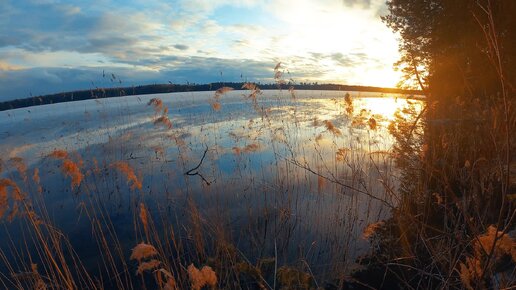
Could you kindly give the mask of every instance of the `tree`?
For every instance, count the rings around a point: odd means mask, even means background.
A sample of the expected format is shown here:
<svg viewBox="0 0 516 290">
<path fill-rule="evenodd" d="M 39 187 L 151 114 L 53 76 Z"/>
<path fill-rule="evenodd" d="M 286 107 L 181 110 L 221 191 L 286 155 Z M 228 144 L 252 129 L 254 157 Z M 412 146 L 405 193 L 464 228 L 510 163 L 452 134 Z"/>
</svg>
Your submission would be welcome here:
<svg viewBox="0 0 516 290">
<path fill-rule="evenodd" d="M 514 92 L 516 35 L 515 30 L 516 1 L 510 0 L 391 0 L 387 3 L 389 14 L 381 18 L 394 32 L 398 32 L 401 38 L 399 47 L 402 57 L 395 65 L 404 72 L 404 84 L 410 86 L 420 86 L 430 97 L 441 101 L 459 96 L 477 97 L 493 95 L 501 91 L 499 80 L 502 76 L 508 88 Z"/>
</svg>

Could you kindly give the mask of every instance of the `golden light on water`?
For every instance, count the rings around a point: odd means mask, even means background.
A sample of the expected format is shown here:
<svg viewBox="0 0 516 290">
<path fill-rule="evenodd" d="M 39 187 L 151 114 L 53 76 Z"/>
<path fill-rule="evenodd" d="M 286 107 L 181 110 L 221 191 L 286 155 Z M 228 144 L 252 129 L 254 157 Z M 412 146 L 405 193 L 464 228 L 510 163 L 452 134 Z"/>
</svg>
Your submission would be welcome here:
<svg viewBox="0 0 516 290">
<path fill-rule="evenodd" d="M 384 118 L 389 120 L 393 120 L 395 112 L 399 109 L 402 109 L 409 104 L 406 99 L 393 97 L 387 97 L 383 98 L 364 98 L 359 101 L 363 103 L 359 106 L 369 111 L 373 115 L 380 115 Z"/>
</svg>

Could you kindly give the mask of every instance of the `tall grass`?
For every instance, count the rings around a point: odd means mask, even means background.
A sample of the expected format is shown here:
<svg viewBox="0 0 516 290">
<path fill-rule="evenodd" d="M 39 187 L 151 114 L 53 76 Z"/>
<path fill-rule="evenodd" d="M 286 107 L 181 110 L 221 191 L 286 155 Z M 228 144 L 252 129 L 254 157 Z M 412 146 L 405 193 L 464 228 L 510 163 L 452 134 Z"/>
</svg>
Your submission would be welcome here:
<svg viewBox="0 0 516 290">
<path fill-rule="evenodd" d="M 235 98 L 238 92 L 222 89 L 206 100 L 206 107 L 216 101 L 224 104 L 219 111 L 211 111 L 201 125 L 187 124 L 168 111 L 164 101 L 155 97 L 139 106 L 147 120 L 142 129 L 109 137 L 106 143 L 96 148 L 77 151 L 54 148 L 44 154 L 39 162 L 28 165 L 21 157 L 10 160 L 0 184 L 2 214 L 10 216 L 4 225 L 5 243 L 0 252 L 4 266 L 0 280 L 7 288 L 45 287 L 55 289 L 136 289 L 140 288 L 177 289 L 210 287 L 235 289 L 308 288 L 346 284 L 356 258 L 354 237 L 358 237 L 369 222 L 375 222 L 396 204 L 396 197 L 384 189 L 392 185 L 392 159 L 376 136 L 378 130 L 386 130 L 387 121 L 379 120 L 376 128 L 362 122 L 374 118 L 365 112 L 352 116 L 345 111 L 352 104 L 351 96 L 333 101 L 304 99 L 292 90 L 266 98 L 255 84 L 248 84 L 246 93 L 237 103 L 221 100 Z M 249 120 L 229 115 L 229 121 L 209 121 L 236 104 L 253 113 Z M 307 104 L 311 102 L 327 107 L 327 116 L 319 116 L 322 122 L 315 120 Z M 235 165 L 230 173 L 223 172 L 217 163 L 221 158 Z M 168 115 L 175 126 L 154 126 L 160 118 Z M 198 175 L 184 175 L 194 167 L 208 182 L 203 182 Z M 129 122 L 126 111 L 132 109 L 122 109 L 119 117 Z M 348 139 L 348 136 L 360 136 L 363 140 Z M 105 123 L 116 116 L 105 116 Z M 368 212 L 357 212 L 365 206 Z M 73 223 L 80 232 L 73 231 Z M 66 230 L 58 230 L 62 224 Z"/>
</svg>

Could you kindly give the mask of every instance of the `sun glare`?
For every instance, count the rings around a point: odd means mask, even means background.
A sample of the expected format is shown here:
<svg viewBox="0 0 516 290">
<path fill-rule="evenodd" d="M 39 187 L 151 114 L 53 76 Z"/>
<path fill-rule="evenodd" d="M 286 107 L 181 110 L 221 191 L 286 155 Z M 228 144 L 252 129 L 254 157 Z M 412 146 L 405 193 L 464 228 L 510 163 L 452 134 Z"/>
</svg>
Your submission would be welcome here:
<svg viewBox="0 0 516 290">
<path fill-rule="evenodd" d="M 273 51 L 289 64 L 291 56 L 302 56 L 292 60 L 290 65 L 291 71 L 298 72 L 308 69 L 312 70 L 311 81 L 340 83 L 345 84 L 368 85 L 383 87 L 394 87 L 400 78 L 400 73 L 393 70 L 392 65 L 399 57 L 397 42 L 394 36 L 370 11 L 358 9 L 352 10 L 345 10 L 337 5 L 331 9 L 321 11 L 306 3 L 296 8 L 296 13 L 291 13 L 284 19 L 287 24 L 283 28 L 284 37 L 279 38 L 277 43 L 273 46 Z"/>
<path fill-rule="evenodd" d="M 380 115 L 384 118 L 389 120 L 393 120 L 395 112 L 399 109 L 401 109 L 407 105 L 406 99 L 392 97 L 378 98 L 364 98 L 359 101 L 363 102 L 362 107 L 367 110 L 371 112 L 371 114 L 376 115 Z"/>
</svg>

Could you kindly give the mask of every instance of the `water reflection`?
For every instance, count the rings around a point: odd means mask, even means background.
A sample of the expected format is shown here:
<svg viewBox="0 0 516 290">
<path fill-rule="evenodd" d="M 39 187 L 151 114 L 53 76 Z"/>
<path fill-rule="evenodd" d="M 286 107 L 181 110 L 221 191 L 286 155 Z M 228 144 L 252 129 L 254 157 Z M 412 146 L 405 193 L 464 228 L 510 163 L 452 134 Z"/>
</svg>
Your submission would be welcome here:
<svg viewBox="0 0 516 290">
<path fill-rule="evenodd" d="M 400 96 L 378 98 L 377 94 L 362 93 L 360 99 L 352 92 L 354 113 L 348 114 L 343 92 L 313 91 L 298 91 L 294 100 L 288 92 L 265 91 L 256 104 L 242 96 L 241 92 L 234 91 L 221 96 L 221 109 L 215 112 L 208 103 L 213 94 L 208 92 L 160 95 L 174 128 L 170 129 L 153 125 L 154 109 L 146 105 L 153 95 L 59 104 L 32 108 L 30 114 L 24 110 L 0 112 L 1 152 L 7 152 L 6 158 L 22 157 L 32 173 L 38 167 L 42 194 L 34 193 L 34 187 L 12 168 L 7 168 L 3 175 L 18 182 L 38 202 L 36 209 L 46 211 L 49 220 L 66 235 L 83 260 L 85 266 L 95 272 L 107 271 L 96 264 L 99 238 L 93 239 L 95 224 L 91 214 L 100 212 L 108 221 L 123 257 L 129 259 L 129 250 L 146 237 L 138 229 L 138 204 L 144 201 L 155 224 L 157 235 L 167 235 L 171 229 L 184 243 L 184 252 L 180 254 L 185 263 L 213 255 L 221 241 L 233 245 L 248 261 L 277 256 L 279 265 L 299 263 L 302 259 L 319 279 L 331 277 L 338 273 L 349 273 L 357 257 L 367 251 L 369 245 L 360 238 L 365 227 L 390 215 L 390 207 L 397 203 L 391 191 L 397 184 L 395 168 L 389 154 L 394 141 L 387 128 L 396 111 L 411 102 Z M 65 150 L 80 164 L 85 178 L 78 188 L 71 187 L 69 179 L 61 173 L 59 161 L 47 156 L 55 149 Z M 132 189 L 125 176 L 109 166 L 118 161 L 127 162 L 144 185 L 141 191 Z M 9 239 L 3 234 L 0 243 L 3 249 L 10 249 L 23 239 L 18 223 L 6 223 L 5 231 L 11 232 Z M 379 125 L 372 129 L 366 122 L 373 117 Z M 195 166 L 200 175 L 184 175 Z M 329 129 L 328 122 L 339 130 L 339 135 Z M 201 159 L 206 149 L 206 159 Z"/>
</svg>

